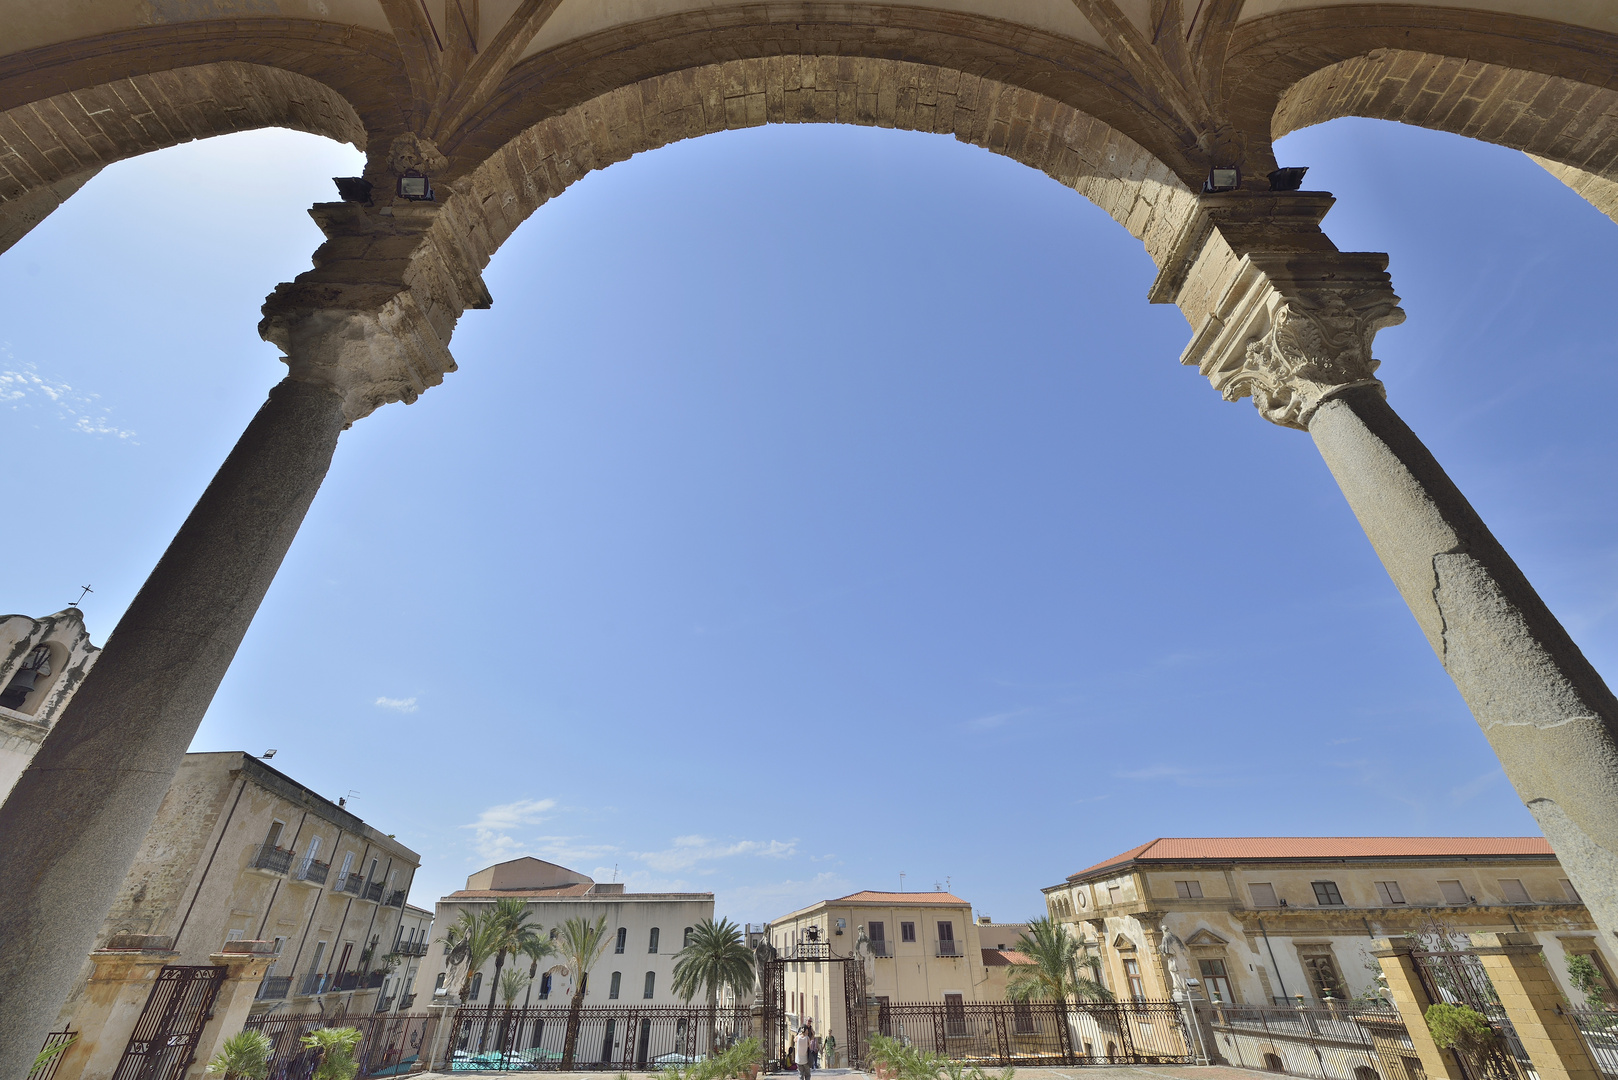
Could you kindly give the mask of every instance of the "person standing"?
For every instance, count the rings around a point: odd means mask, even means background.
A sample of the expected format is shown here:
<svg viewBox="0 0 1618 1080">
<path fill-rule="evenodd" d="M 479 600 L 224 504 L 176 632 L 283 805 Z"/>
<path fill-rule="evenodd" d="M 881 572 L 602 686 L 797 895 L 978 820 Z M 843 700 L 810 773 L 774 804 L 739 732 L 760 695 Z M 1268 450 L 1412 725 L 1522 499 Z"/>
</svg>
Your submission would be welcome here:
<svg viewBox="0 0 1618 1080">
<path fill-rule="evenodd" d="M 811 1061 L 811 1048 L 812 1033 L 808 1024 L 804 1024 L 798 1030 L 795 1042 L 795 1058 L 797 1062 L 801 1080 L 810 1080 L 812 1066 Z"/>
<path fill-rule="evenodd" d="M 822 1044 L 819 1036 L 814 1033 L 811 1026 L 810 1031 L 809 1058 L 810 1064 L 812 1070 L 820 1068 L 820 1056 Z"/>
</svg>

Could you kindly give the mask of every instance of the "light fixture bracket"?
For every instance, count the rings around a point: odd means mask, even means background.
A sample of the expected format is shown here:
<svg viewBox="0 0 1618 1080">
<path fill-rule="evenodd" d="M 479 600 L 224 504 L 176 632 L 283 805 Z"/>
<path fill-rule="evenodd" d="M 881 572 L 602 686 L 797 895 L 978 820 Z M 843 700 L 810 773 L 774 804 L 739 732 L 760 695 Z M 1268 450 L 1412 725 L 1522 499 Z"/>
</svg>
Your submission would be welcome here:
<svg viewBox="0 0 1618 1080">
<path fill-rule="evenodd" d="M 1238 189 L 1241 185 L 1241 176 L 1240 167 L 1233 165 L 1216 165 L 1211 168 L 1203 189 L 1203 193 L 1219 193 Z"/>
<path fill-rule="evenodd" d="M 435 197 L 430 178 L 416 170 L 412 169 L 398 175 L 397 194 L 400 198 L 413 201 L 434 201 Z"/>
</svg>

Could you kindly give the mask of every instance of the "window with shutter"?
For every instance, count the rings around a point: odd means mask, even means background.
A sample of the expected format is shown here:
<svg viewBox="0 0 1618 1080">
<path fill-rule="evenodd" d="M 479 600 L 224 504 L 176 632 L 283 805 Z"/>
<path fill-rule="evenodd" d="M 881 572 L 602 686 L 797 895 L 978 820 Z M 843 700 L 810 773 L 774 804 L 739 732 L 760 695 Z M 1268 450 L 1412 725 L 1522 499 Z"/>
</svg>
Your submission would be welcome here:
<svg viewBox="0 0 1618 1080">
<path fill-rule="evenodd" d="M 915 923 L 903 921 L 900 923 L 901 937 L 901 941 L 906 942 L 913 942 L 916 940 L 915 927 Z"/>
<path fill-rule="evenodd" d="M 1534 902 L 1524 887 L 1520 879 L 1498 879 L 1502 894 L 1507 903 L 1518 904 L 1526 904 Z"/>
<path fill-rule="evenodd" d="M 1277 895 L 1272 883 L 1250 883 L 1249 887 L 1254 907 L 1266 908 L 1277 907 L 1278 903 Z"/>
<path fill-rule="evenodd" d="M 1574 903 L 1582 903 L 1582 898 L 1577 891 L 1572 882 L 1568 879 L 1561 879 L 1561 884 L 1568 899 Z"/>
<path fill-rule="evenodd" d="M 1384 906 L 1406 904 L 1405 899 L 1396 881 L 1380 881 L 1375 883 L 1380 901 Z"/>
<path fill-rule="evenodd" d="M 1469 895 L 1467 891 L 1459 880 L 1439 880 L 1438 884 L 1445 903 L 1451 905 L 1464 905 L 1469 903 Z"/>
<path fill-rule="evenodd" d="M 650 999 L 654 997 L 655 977 L 655 972 L 649 971 L 645 974 L 643 998 Z"/>
<path fill-rule="evenodd" d="M 1175 881 L 1178 897 L 1186 899 L 1199 899 L 1204 896 L 1199 881 L 1195 880 Z"/>
<path fill-rule="evenodd" d="M 1342 906 L 1344 902 L 1335 882 L 1327 881 L 1318 881 L 1311 883 L 1318 904 L 1322 906 Z"/>
<path fill-rule="evenodd" d="M 619 998 L 621 985 L 621 972 L 615 971 L 611 973 L 609 989 L 609 999 L 615 1000 Z"/>
</svg>

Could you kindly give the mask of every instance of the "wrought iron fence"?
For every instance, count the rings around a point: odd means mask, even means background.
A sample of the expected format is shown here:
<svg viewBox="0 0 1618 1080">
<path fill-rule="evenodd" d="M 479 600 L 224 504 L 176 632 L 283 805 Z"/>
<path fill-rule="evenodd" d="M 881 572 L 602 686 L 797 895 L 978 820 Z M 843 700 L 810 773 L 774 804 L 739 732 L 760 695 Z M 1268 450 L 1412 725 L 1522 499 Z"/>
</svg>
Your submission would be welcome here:
<svg viewBox="0 0 1618 1080">
<path fill-rule="evenodd" d="M 572 1071 L 619 1071 L 689 1064 L 754 1034 L 749 1008 L 720 1009 L 715 1012 L 710 1035 L 710 1013 L 702 1008 L 584 1006 L 574 1016 L 566 1005 L 506 1009 L 496 1006 L 464 1006 L 458 1009 L 439 1061 L 432 1063 L 440 1070 L 457 1072 L 561 1070 L 569 1044 L 570 1015 L 574 1023 Z"/>
<path fill-rule="evenodd" d="M 1419 1057 L 1398 1013 L 1389 1006 L 1374 1002 L 1331 1002 L 1315 1007 L 1238 1005 L 1197 1003 L 1197 1014 L 1211 1062 L 1323 1080 L 1403 1080 L 1408 1076 L 1419 1076 Z M 1407 1062 L 1416 1062 L 1415 1072 Z"/>
<path fill-rule="evenodd" d="M 313 858 L 306 858 L 301 863 L 296 875 L 297 879 L 321 884 L 325 884 L 330 868 L 329 863 L 323 863 Z"/>
<path fill-rule="evenodd" d="M 52 1080 L 66 1051 L 61 1050 L 33 1069 L 29 1074 L 27 1080 Z M 41 1054 L 58 1047 L 64 1047 L 76 1037 L 77 1033 L 67 1030 L 48 1033 L 40 1050 Z"/>
<path fill-rule="evenodd" d="M 319 1027 L 357 1027 L 363 1033 L 355 1054 L 359 1069 L 355 1078 L 399 1076 L 420 1069 L 423 1056 L 429 1054 L 439 1017 L 423 1015 L 409 1015 L 333 1017 L 314 1014 L 287 1016 L 268 1014 L 249 1018 L 245 1029 L 260 1031 L 271 1039 L 272 1049 L 267 1080 L 309 1080 L 318 1062 L 318 1052 L 301 1044 L 305 1035 Z"/>
<path fill-rule="evenodd" d="M 883 1003 L 878 1005 L 876 1027 L 880 1034 L 953 1059 L 987 1064 L 1028 1066 L 1055 1065 L 1190 1064 L 1194 1054 L 1184 1026 L 1182 1007 L 1173 1001 L 1123 1001 L 1068 1004 L 1057 1002 Z"/>
<path fill-rule="evenodd" d="M 270 844 L 265 844 L 256 849 L 252 862 L 253 867 L 267 870 L 277 873 L 283 873 L 287 871 L 291 864 L 294 854 L 293 850 L 280 848 Z"/>
<path fill-rule="evenodd" d="M 1591 1008 L 1586 1005 L 1564 1005 L 1561 1010 L 1571 1019 L 1578 1030 L 1593 1062 L 1604 1076 L 1618 1080 L 1618 1012 Z"/>
<path fill-rule="evenodd" d="M 267 975 L 262 980 L 256 995 L 256 1000 L 284 1000 L 291 989 L 292 977 Z"/>
<path fill-rule="evenodd" d="M 1443 950 L 1412 949 L 1411 955 L 1425 991 L 1431 1001 L 1465 1006 L 1483 1015 L 1497 1034 L 1495 1045 L 1480 1051 L 1453 1051 L 1467 1080 L 1538 1080 L 1531 1061 L 1501 1003 L 1497 992 L 1476 954 L 1463 949 Z"/>
</svg>

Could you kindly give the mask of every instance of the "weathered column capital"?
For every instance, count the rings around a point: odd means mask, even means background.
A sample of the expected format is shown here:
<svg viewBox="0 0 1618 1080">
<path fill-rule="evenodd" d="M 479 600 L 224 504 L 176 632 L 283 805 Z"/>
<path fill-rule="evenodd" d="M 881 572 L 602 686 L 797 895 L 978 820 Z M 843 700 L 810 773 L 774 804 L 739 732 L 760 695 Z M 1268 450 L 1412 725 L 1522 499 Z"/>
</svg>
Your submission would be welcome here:
<svg viewBox="0 0 1618 1080">
<path fill-rule="evenodd" d="M 1370 355 L 1377 330 L 1404 321 L 1386 269 L 1387 256 L 1374 253 L 1254 253 L 1244 256 L 1216 308 L 1210 312 L 1182 356 L 1182 363 L 1196 365 L 1228 402 L 1250 396 L 1261 415 L 1271 422 L 1305 431 L 1315 411 L 1329 398 L 1355 386 L 1383 386 L 1373 373 L 1380 364 Z"/>
<path fill-rule="evenodd" d="M 466 308 L 489 308 L 491 301 L 478 271 L 488 256 L 456 221 L 458 216 L 443 204 L 406 204 L 375 208 L 349 203 L 327 203 L 314 206 L 310 212 L 328 238 L 314 254 L 314 269 L 278 286 L 264 303 L 259 335 L 283 349 L 292 379 L 328 388 L 339 396 L 348 425 L 392 401 L 411 402 L 457 367 L 447 345 L 460 315 Z"/>
</svg>

